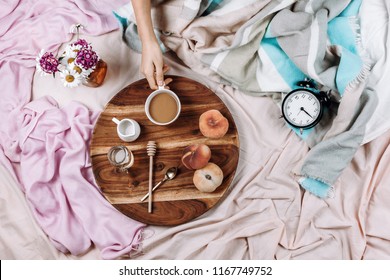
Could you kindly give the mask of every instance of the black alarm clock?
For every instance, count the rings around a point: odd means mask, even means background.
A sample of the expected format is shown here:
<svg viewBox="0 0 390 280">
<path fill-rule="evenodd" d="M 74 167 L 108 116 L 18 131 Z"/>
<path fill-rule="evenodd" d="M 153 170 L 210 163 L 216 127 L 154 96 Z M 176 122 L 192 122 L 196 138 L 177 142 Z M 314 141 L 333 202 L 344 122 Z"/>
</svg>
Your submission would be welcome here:
<svg viewBox="0 0 390 280">
<path fill-rule="evenodd" d="M 295 128 L 299 129 L 302 135 L 303 130 L 311 128 L 318 124 L 322 118 L 325 106 L 328 106 L 330 92 L 325 92 L 316 90 L 314 85 L 312 82 L 306 80 L 298 83 L 300 88 L 293 90 L 286 95 L 282 103 L 282 115 L 286 122 Z"/>
</svg>

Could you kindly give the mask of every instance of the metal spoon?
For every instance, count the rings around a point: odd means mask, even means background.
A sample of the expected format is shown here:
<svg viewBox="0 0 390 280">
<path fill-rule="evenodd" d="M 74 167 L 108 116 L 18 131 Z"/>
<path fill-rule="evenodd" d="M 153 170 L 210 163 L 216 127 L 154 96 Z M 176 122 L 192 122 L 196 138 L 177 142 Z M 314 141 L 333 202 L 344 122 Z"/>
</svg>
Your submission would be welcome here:
<svg viewBox="0 0 390 280">
<path fill-rule="evenodd" d="M 152 191 L 153 191 L 159 187 L 162 184 L 166 181 L 168 180 L 172 180 L 176 176 L 178 169 L 177 167 L 172 167 L 167 170 L 163 179 L 153 187 Z M 149 193 L 148 193 L 140 200 L 143 201 L 149 196 Z"/>
</svg>

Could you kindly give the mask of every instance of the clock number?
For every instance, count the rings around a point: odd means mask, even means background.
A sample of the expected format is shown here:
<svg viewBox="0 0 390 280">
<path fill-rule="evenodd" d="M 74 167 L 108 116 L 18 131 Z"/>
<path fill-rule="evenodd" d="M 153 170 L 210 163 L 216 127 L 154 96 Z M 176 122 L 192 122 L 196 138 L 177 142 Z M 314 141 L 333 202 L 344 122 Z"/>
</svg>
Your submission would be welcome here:
<svg viewBox="0 0 390 280">
<path fill-rule="evenodd" d="M 311 101 L 312 99 L 312 97 L 309 97 L 308 100 Z"/>
</svg>

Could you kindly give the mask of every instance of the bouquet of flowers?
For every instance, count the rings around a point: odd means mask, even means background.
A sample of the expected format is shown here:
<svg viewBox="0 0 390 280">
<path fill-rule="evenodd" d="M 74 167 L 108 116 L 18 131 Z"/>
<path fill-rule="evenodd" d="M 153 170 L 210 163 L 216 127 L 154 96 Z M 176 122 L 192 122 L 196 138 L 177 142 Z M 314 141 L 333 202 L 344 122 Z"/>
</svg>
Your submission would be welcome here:
<svg viewBox="0 0 390 280">
<path fill-rule="evenodd" d="M 37 71 L 41 73 L 41 75 L 53 75 L 54 78 L 57 71 L 58 72 L 65 87 L 76 87 L 84 83 L 95 69 L 99 61 L 99 55 L 93 50 L 91 45 L 85 39 L 78 39 L 75 42 L 68 44 L 63 52 L 58 59 L 50 52 L 45 52 L 43 48 L 36 59 L 37 62 L 36 67 Z M 81 26 L 77 26 L 77 34 L 78 32 L 78 28 Z"/>
</svg>

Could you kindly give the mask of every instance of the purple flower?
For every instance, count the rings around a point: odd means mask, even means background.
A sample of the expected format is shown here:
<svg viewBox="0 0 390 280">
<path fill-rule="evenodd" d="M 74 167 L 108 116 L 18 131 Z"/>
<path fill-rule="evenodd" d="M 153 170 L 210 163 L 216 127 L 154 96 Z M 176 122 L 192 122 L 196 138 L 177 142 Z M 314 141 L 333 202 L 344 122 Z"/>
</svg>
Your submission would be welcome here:
<svg viewBox="0 0 390 280">
<path fill-rule="evenodd" d="M 42 71 L 48 74 L 52 74 L 58 71 L 58 68 L 59 62 L 54 56 L 51 52 L 45 52 L 39 59 L 39 64 Z"/>
<path fill-rule="evenodd" d="M 91 69 L 91 68 L 94 69 L 99 59 L 98 54 L 97 56 L 96 52 L 91 49 L 87 49 L 83 48 L 78 53 L 76 58 L 75 63 L 77 66 L 81 67 L 86 70 Z"/>
<path fill-rule="evenodd" d="M 79 45 L 83 48 L 92 49 L 91 45 L 84 39 L 80 39 L 78 40 L 72 44 L 74 46 Z"/>
</svg>

